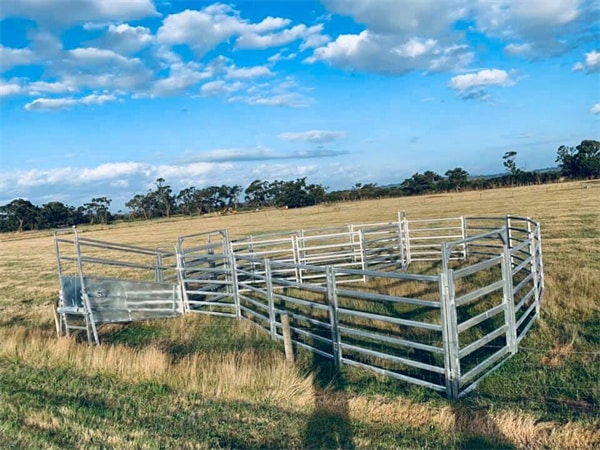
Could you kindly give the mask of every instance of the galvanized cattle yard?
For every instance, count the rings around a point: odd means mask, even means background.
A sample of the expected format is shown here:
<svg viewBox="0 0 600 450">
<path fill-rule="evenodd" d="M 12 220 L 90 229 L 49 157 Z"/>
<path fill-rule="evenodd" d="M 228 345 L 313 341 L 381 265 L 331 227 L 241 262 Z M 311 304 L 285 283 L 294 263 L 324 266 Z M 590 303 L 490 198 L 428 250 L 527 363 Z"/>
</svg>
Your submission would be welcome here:
<svg viewBox="0 0 600 450">
<path fill-rule="evenodd" d="M 293 344 L 332 360 L 335 364 L 356 366 L 445 393 L 450 399 L 463 396 L 518 351 L 519 345 L 539 315 L 544 283 L 540 224 L 526 217 L 463 217 L 410 220 L 401 212 L 396 221 L 256 235 L 231 240 L 226 229 L 179 237 L 171 248 L 152 249 L 85 238 L 76 229 L 58 230 L 54 236 L 60 285 L 57 313 L 57 333 L 64 336 L 80 330 L 89 341 L 99 344 L 98 325 L 170 317 L 191 313 L 214 315 L 251 321 L 276 339 L 283 339 L 282 315 L 288 317 Z"/>
</svg>

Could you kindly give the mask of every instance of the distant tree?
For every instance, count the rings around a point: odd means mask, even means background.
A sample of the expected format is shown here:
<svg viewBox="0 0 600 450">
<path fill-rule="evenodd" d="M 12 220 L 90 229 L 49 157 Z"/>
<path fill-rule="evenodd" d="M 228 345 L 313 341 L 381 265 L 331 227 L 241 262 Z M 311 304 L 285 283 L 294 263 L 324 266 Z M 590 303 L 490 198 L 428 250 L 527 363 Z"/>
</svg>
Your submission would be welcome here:
<svg viewBox="0 0 600 450">
<path fill-rule="evenodd" d="M 184 189 L 179 192 L 176 197 L 176 204 L 180 212 L 191 216 L 195 213 L 201 213 L 201 194 L 199 190 L 193 186 Z"/>
<path fill-rule="evenodd" d="M 520 171 L 519 170 L 516 165 L 515 160 L 517 153 L 516 151 L 509 151 L 504 154 L 502 158 L 503 160 L 503 165 L 508 172 L 512 175 L 516 175 Z"/>
<path fill-rule="evenodd" d="M 87 222 L 84 214 L 82 208 L 76 208 L 72 206 L 68 206 L 58 201 L 54 201 L 43 205 L 39 211 L 39 218 L 38 220 L 40 228 L 55 228 L 76 225 Z"/>
<path fill-rule="evenodd" d="M 12 201 L 8 204 L 0 207 L 0 213 L 2 214 L 4 223 L 3 227 L 8 231 L 13 231 L 22 232 L 25 230 L 32 230 L 36 228 L 38 224 L 39 208 L 31 203 L 30 201 L 20 198 Z"/>
<path fill-rule="evenodd" d="M 417 195 L 426 193 L 435 192 L 439 187 L 439 183 L 444 179 L 440 175 L 432 171 L 426 171 L 422 174 L 416 172 L 412 177 L 405 180 L 401 183 L 401 189 L 408 195 Z"/>
<path fill-rule="evenodd" d="M 151 194 L 155 199 L 155 201 L 158 211 L 157 210 L 158 215 L 163 216 L 170 217 L 172 208 L 173 208 L 175 200 L 172 195 L 172 190 L 170 186 L 165 184 L 165 179 L 161 178 L 157 178 L 155 183 L 156 189 Z"/>
<path fill-rule="evenodd" d="M 111 219 L 111 215 L 109 209 L 112 200 L 106 197 L 97 197 L 92 199 L 90 202 L 83 205 L 87 216 L 89 220 L 90 224 L 108 224 Z"/>
<path fill-rule="evenodd" d="M 131 199 L 124 204 L 131 212 L 134 217 L 138 217 L 148 219 L 151 217 L 152 209 L 152 205 L 153 201 L 151 197 L 147 195 L 137 194 Z"/>
<path fill-rule="evenodd" d="M 447 187 L 450 190 L 459 190 L 464 187 L 468 184 L 468 179 L 469 175 L 467 171 L 459 167 L 452 169 L 445 172 Z"/>
<path fill-rule="evenodd" d="M 571 178 L 600 178 L 600 141 L 592 140 L 584 140 L 575 148 L 562 145 L 558 148 L 556 162 L 558 162 L 562 175 Z"/>
</svg>

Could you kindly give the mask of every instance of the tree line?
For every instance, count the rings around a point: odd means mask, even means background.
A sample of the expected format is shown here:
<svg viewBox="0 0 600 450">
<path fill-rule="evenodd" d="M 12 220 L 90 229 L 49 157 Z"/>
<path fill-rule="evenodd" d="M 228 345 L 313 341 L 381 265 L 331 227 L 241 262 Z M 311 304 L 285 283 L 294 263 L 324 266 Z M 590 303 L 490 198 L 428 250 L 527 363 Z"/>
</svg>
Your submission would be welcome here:
<svg viewBox="0 0 600 450">
<path fill-rule="evenodd" d="M 416 195 L 467 190 L 491 189 L 501 187 L 549 183 L 567 179 L 587 179 L 600 178 L 600 141 L 585 140 L 575 147 L 560 146 L 557 151 L 558 170 L 542 171 L 527 171 L 519 168 L 516 162 L 517 152 L 512 151 L 504 153 L 502 160 L 506 172 L 502 175 L 486 177 L 471 177 L 467 171 L 459 167 L 448 170 L 442 175 L 432 171 L 414 174 L 397 185 L 378 186 L 374 183 L 356 183 L 352 188 L 328 192 L 328 188 L 319 184 L 309 184 L 304 177 L 289 181 L 255 180 L 244 189 L 238 185 L 209 186 L 204 188 L 188 187 L 175 194 L 164 178 L 157 178 L 153 187 L 143 194 L 136 194 L 125 205 L 129 211 L 115 214 L 110 211 L 111 199 L 107 197 L 95 197 L 89 202 L 77 207 L 53 201 L 39 207 L 24 199 L 18 198 L 0 207 L 0 232 L 21 232 L 27 230 L 47 229 L 84 224 L 107 224 L 116 220 L 135 220 L 186 215 L 190 216 L 274 207 L 296 208 L 316 205 L 321 203 Z"/>
</svg>

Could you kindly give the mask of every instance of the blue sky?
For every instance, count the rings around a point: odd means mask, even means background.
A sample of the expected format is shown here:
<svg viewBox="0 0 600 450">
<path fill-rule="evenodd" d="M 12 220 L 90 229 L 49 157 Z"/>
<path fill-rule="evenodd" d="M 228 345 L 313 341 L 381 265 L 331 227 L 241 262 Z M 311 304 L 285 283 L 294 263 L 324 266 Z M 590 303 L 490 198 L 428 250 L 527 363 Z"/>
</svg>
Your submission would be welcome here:
<svg viewBox="0 0 600 450">
<path fill-rule="evenodd" d="M 40 205 L 54 200 L 77 206 L 97 196 L 110 197 L 116 210 L 135 194 L 146 192 L 160 176 L 178 192 L 181 188 L 226 184 L 247 186 L 252 180 L 294 179 L 301 176 L 334 189 L 349 188 L 357 182 L 398 183 L 418 171 L 432 170 L 442 173 L 459 165 L 472 174 L 501 173 L 503 153 L 517 150 L 517 166 L 527 169 L 553 166 L 558 145 L 577 145 L 582 139 L 600 139 L 600 2 L 596 0 L 301 0 L 214 2 L 209 1 L 113 0 L 1 0 L 0 15 L 0 205 L 20 196 Z"/>
</svg>

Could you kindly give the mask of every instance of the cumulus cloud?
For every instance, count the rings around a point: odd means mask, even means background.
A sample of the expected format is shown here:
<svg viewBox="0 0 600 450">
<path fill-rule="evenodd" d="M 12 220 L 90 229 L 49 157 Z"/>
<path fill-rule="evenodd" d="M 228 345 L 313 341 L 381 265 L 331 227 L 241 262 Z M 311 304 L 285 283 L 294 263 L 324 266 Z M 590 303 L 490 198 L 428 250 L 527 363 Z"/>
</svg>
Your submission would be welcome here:
<svg viewBox="0 0 600 450">
<path fill-rule="evenodd" d="M 593 8 L 589 8 L 588 2 L 580 0 L 483 0 L 475 3 L 473 16 L 480 31 L 489 36 L 514 41 L 505 48 L 508 54 L 530 58 L 537 58 L 560 55 L 569 50 L 583 39 L 594 39 L 593 27 L 589 27 L 597 20 L 596 13 L 592 12 Z"/>
<path fill-rule="evenodd" d="M 472 54 L 468 48 L 457 43 L 458 35 L 453 30 L 453 25 L 466 15 L 465 0 L 450 0 L 443 2 L 434 0 L 412 1 L 358 0 L 351 2 L 340 0 L 325 0 L 324 5 L 333 13 L 351 16 L 356 22 L 364 25 L 365 29 L 359 33 L 339 35 L 336 39 L 326 45 L 316 48 L 312 56 L 305 60 L 309 63 L 322 61 L 334 66 L 349 70 L 355 70 L 396 75 L 418 70 L 430 71 L 459 69 L 472 60 Z"/>
<path fill-rule="evenodd" d="M 350 16 L 365 29 L 358 33 L 340 35 L 326 45 L 319 46 L 305 62 L 312 63 L 319 61 L 347 70 L 357 70 L 395 75 L 417 70 L 422 71 L 452 71 L 465 69 L 473 61 L 473 53 L 464 43 L 464 36 L 456 31 L 458 22 L 471 22 L 473 29 L 489 37 L 499 38 L 505 42 L 506 55 L 525 57 L 531 59 L 562 54 L 583 40 L 594 39 L 593 24 L 597 19 L 597 7 L 595 15 L 583 0 L 491 0 L 423 0 L 419 1 L 403 0 L 392 1 L 386 0 L 323 0 L 324 4 L 330 12 Z"/>
<path fill-rule="evenodd" d="M 291 60 L 295 59 L 297 55 L 296 53 L 290 53 L 286 55 L 283 51 L 280 51 L 273 55 L 268 58 L 268 62 L 274 64 L 280 61 Z"/>
<path fill-rule="evenodd" d="M 300 132 L 284 132 L 279 135 L 280 139 L 288 141 L 300 141 L 320 144 L 321 143 L 333 142 L 346 136 L 346 132 L 340 131 L 311 130 L 310 131 Z"/>
<path fill-rule="evenodd" d="M 136 193 L 143 193 L 159 177 L 172 181 L 172 186 L 182 188 L 209 180 L 217 183 L 224 172 L 231 172 L 233 168 L 232 164 L 202 162 L 187 164 L 152 165 L 140 162 L 130 161 L 128 162 L 117 162 L 101 164 L 95 167 L 61 167 L 44 170 L 35 169 L 10 172 L 0 172 L 0 190 L 7 203 L 12 198 L 22 197 L 29 198 L 36 204 L 42 200 L 74 201 L 81 204 L 101 192 L 107 192 L 110 198 L 121 200 L 123 204 Z"/>
<path fill-rule="evenodd" d="M 505 87 L 514 85 L 514 82 L 506 71 L 498 69 L 485 69 L 478 72 L 460 75 L 450 78 L 449 86 L 456 91 L 459 96 L 465 99 L 472 99 L 487 100 L 489 97 L 484 88 L 492 86 L 500 86 Z"/>
<path fill-rule="evenodd" d="M 180 94 L 186 91 L 196 85 L 203 80 L 210 78 L 214 74 L 209 70 L 202 70 L 199 64 L 194 62 L 183 63 L 179 62 L 170 66 L 168 77 L 158 79 L 153 82 L 149 95 L 152 96 L 167 96 Z"/>
<path fill-rule="evenodd" d="M 365 30 L 358 34 L 339 35 L 336 40 L 316 49 L 311 57 L 307 58 L 306 62 L 311 63 L 322 61 L 334 66 L 349 70 L 357 70 L 394 75 L 402 74 L 417 70 L 432 71 L 460 69 L 472 60 L 472 52 L 465 46 L 450 45 L 446 46 L 441 45 L 436 39 L 413 37 L 405 39 L 396 35 L 374 33 L 369 30 Z"/>
<path fill-rule="evenodd" d="M 243 86 L 241 82 L 229 83 L 223 80 L 216 80 L 205 83 L 201 88 L 200 91 L 202 95 L 206 96 L 210 96 L 228 94 L 240 90 Z"/>
<path fill-rule="evenodd" d="M 111 49 L 120 54 L 129 54 L 134 53 L 149 45 L 153 42 L 153 37 L 149 28 L 141 26 L 133 27 L 125 23 L 117 25 L 110 24 L 107 29 L 104 35 L 98 40 L 98 44 L 102 47 Z"/>
<path fill-rule="evenodd" d="M 533 49 L 530 43 L 512 43 L 505 46 L 504 51 L 509 55 L 513 56 L 528 57 L 533 57 L 534 53 Z"/>
<path fill-rule="evenodd" d="M 34 53 L 30 49 L 24 48 L 14 48 L 6 47 L 0 44 L 0 73 L 8 70 L 16 66 L 27 65 L 31 64 L 36 59 Z"/>
<path fill-rule="evenodd" d="M 20 84 L 12 82 L 7 83 L 1 80 L 0 81 L 0 97 L 6 97 L 19 94 L 22 90 L 22 86 Z"/>
<path fill-rule="evenodd" d="M 62 82 L 78 90 L 120 90 L 126 92 L 138 92 L 146 88 L 155 77 L 155 73 L 145 66 L 144 62 L 139 58 L 125 57 L 112 50 L 93 47 L 82 47 L 66 51 L 59 64 L 53 64 L 51 73 Z"/>
<path fill-rule="evenodd" d="M 250 79 L 259 77 L 272 76 L 273 74 L 269 68 L 265 66 L 239 67 L 232 66 L 226 68 L 226 77 L 233 79 Z"/>
<path fill-rule="evenodd" d="M 3 0 L 0 10 L 0 20 L 7 17 L 17 17 L 33 19 L 39 22 L 64 24 L 81 23 L 92 21 L 122 21 L 139 19 L 158 15 L 152 0 L 135 0 L 119 1 L 97 0 L 54 0 L 50 1 L 38 0 Z"/>
<path fill-rule="evenodd" d="M 595 106 L 594 104 L 590 110 L 591 113 L 595 115 L 599 115 L 600 113 L 600 103 L 596 103 Z"/>
<path fill-rule="evenodd" d="M 572 71 L 578 71 L 585 70 L 589 73 L 597 72 L 600 71 L 600 52 L 595 50 L 585 53 L 585 62 L 578 62 L 573 66 Z"/>
<path fill-rule="evenodd" d="M 37 81 L 28 83 L 26 87 L 28 95 L 53 94 L 59 94 L 76 91 L 73 87 L 65 83 L 61 82 L 53 82 Z"/>
<path fill-rule="evenodd" d="M 69 109 L 77 105 L 100 105 L 108 102 L 112 102 L 117 100 L 116 96 L 112 94 L 92 94 L 79 98 L 38 98 L 26 104 L 24 109 L 31 111 L 52 111 Z"/>
<path fill-rule="evenodd" d="M 200 10 L 186 10 L 180 13 L 169 15 L 164 21 L 157 34 L 159 42 L 172 45 L 181 44 L 188 44 L 197 54 L 202 55 L 216 47 L 219 43 L 224 42 L 233 37 L 248 34 L 266 33 L 283 28 L 291 23 L 289 19 L 270 17 L 265 18 L 261 22 L 253 24 L 241 18 L 238 12 L 229 6 L 217 3 Z"/>
<path fill-rule="evenodd" d="M 448 33 L 451 25 L 466 15 L 466 2 L 462 0 L 447 0 L 443 2 L 436 0 L 405 1 L 373 0 L 355 0 L 351 2 L 344 0 L 324 0 L 323 2 L 329 11 L 339 14 L 352 16 L 357 23 L 365 24 L 373 33 L 393 34 L 405 40 L 412 36 L 437 36 Z"/>
<path fill-rule="evenodd" d="M 303 50 L 307 48 L 316 47 L 322 45 L 330 40 L 329 36 L 322 35 L 323 25 L 319 24 L 308 27 L 302 23 L 291 28 L 282 30 L 274 33 L 261 34 L 254 32 L 249 32 L 242 35 L 236 40 L 236 47 L 243 49 L 263 49 L 285 45 L 297 40 L 304 40 L 300 47 Z"/>
</svg>

